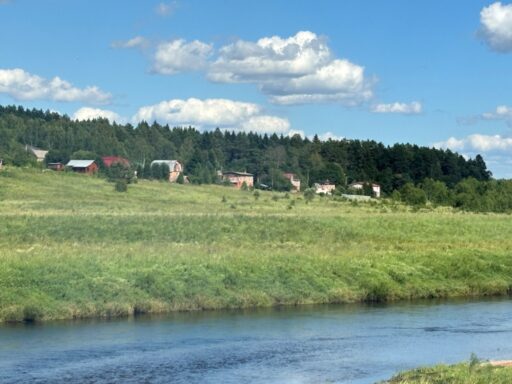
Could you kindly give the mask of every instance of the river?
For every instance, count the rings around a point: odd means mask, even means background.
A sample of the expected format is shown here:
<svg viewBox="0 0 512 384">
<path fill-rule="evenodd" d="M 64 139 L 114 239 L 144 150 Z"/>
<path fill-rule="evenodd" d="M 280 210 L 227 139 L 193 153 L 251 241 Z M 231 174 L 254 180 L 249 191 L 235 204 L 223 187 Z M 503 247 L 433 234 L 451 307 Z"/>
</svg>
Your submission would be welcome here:
<svg viewBox="0 0 512 384">
<path fill-rule="evenodd" d="M 0 325 L 0 383 L 371 383 L 388 378 L 396 371 L 444 362 L 451 363 L 469 359 L 472 352 L 485 359 L 512 359 L 512 300 L 502 300 L 401 303 L 388 305 L 347 305 L 311 306 L 243 311 L 219 311 L 109 320 L 52 322 L 36 324 Z"/>
</svg>

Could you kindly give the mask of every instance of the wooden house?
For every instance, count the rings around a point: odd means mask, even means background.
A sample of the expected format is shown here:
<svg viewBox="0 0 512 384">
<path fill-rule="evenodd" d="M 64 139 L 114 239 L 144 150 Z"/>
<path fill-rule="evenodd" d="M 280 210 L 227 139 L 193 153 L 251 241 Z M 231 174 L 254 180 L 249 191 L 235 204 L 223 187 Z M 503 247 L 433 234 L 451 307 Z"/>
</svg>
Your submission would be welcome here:
<svg viewBox="0 0 512 384">
<path fill-rule="evenodd" d="M 179 161 L 175 160 L 155 160 L 151 163 L 151 167 L 154 165 L 167 165 L 169 169 L 169 182 L 174 183 L 172 182 L 176 182 L 179 176 L 183 171 L 183 167 L 181 163 Z"/>
<path fill-rule="evenodd" d="M 78 173 L 93 174 L 97 172 L 98 171 L 98 167 L 94 160 L 71 160 L 65 165 L 73 171 Z"/>
<path fill-rule="evenodd" d="M 106 157 L 102 157 L 102 161 L 105 167 L 108 168 L 115 164 L 120 164 L 124 166 L 125 167 L 129 167 L 130 165 L 130 161 L 125 158 L 118 156 L 104 156 Z"/>
<path fill-rule="evenodd" d="M 240 189 L 243 185 L 245 183 L 247 187 L 254 187 L 254 178 L 252 174 L 244 172 L 228 171 L 230 172 L 222 172 L 222 179 L 229 182 L 233 187 Z"/>
</svg>

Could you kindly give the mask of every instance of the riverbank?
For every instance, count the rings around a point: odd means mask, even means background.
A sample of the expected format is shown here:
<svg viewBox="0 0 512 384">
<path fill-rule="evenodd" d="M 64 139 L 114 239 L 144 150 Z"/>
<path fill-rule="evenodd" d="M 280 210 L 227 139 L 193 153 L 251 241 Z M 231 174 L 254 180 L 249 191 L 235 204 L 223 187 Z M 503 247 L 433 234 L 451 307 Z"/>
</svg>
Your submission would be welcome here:
<svg viewBox="0 0 512 384">
<path fill-rule="evenodd" d="M 506 295 L 512 287 L 512 224 L 509 215 L 461 213 L 446 209 L 412 211 L 409 207 L 384 203 L 358 204 L 327 198 L 316 198 L 308 204 L 298 195 L 261 192 L 258 198 L 248 191 L 238 191 L 227 187 L 182 185 L 145 181 L 130 186 L 127 193 L 116 193 L 113 186 L 102 179 L 80 175 L 9 168 L 0 173 L 0 321 L 23 321 L 114 316 L 187 310 L 369 301 L 384 301 L 420 298 Z"/>
<path fill-rule="evenodd" d="M 465 363 L 454 365 L 441 365 L 433 367 L 417 369 L 399 374 L 383 384 L 508 384 L 512 382 L 512 368 L 510 365 L 498 364 L 480 364 Z"/>
</svg>

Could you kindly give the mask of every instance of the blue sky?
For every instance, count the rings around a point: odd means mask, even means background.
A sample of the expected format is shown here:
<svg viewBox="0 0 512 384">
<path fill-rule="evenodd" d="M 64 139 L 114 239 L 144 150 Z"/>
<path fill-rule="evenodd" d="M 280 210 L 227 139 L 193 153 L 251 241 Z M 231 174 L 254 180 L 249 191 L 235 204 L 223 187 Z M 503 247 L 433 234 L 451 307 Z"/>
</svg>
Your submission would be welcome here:
<svg viewBox="0 0 512 384">
<path fill-rule="evenodd" d="M 385 143 L 406 142 L 453 149 L 467 156 L 482 154 L 496 177 L 512 177 L 512 3 L 486 1 L 278 1 L 203 1 L 190 0 L 162 1 L 0 0 L 0 104 L 15 104 L 59 111 L 79 120 L 101 116 L 122 122 L 135 123 L 142 119 L 175 125 L 191 124 L 201 129 L 220 128 L 307 135 L 319 134 L 323 139 L 340 137 L 377 140 Z"/>
</svg>

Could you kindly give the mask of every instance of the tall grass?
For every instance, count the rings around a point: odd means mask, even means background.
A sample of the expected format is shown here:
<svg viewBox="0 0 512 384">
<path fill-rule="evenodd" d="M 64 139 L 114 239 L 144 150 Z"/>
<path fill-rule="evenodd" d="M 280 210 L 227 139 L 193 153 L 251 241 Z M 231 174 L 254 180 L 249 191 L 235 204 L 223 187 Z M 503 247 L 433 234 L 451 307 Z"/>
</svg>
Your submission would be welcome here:
<svg viewBox="0 0 512 384">
<path fill-rule="evenodd" d="M 508 294 L 512 285 L 512 224 L 509 215 L 459 213 L 446 209 L 412 211 L 404 206 L 384 203 L 354 204 L 330 198 L 316 198 L 307 204 L 299 195 L 288 196 L 263 191 L 256 200 L 250 191 L 238 191 L 224 186 L 196 186 L 144 181 L 129 186 L 127 193 L 116 193 L 112 185 L 99 178 L 81 175 L 8 168 L 0 172 L 0 321 L 11 321 L 128 315 L 134 313 L 315 303 L 397 300 L 401 299 Z"/>
<path fill-rule="evenodd" d="M 465 363 L 449 366 L 443 365 L 427 368 L 422 368 L 406 372 L 400 373 L 390 380 L 385 384 L 507 384 L 512 383 L 512 367 L 495 367 L 488 365 L 474 365 Z"/>
</svg>

